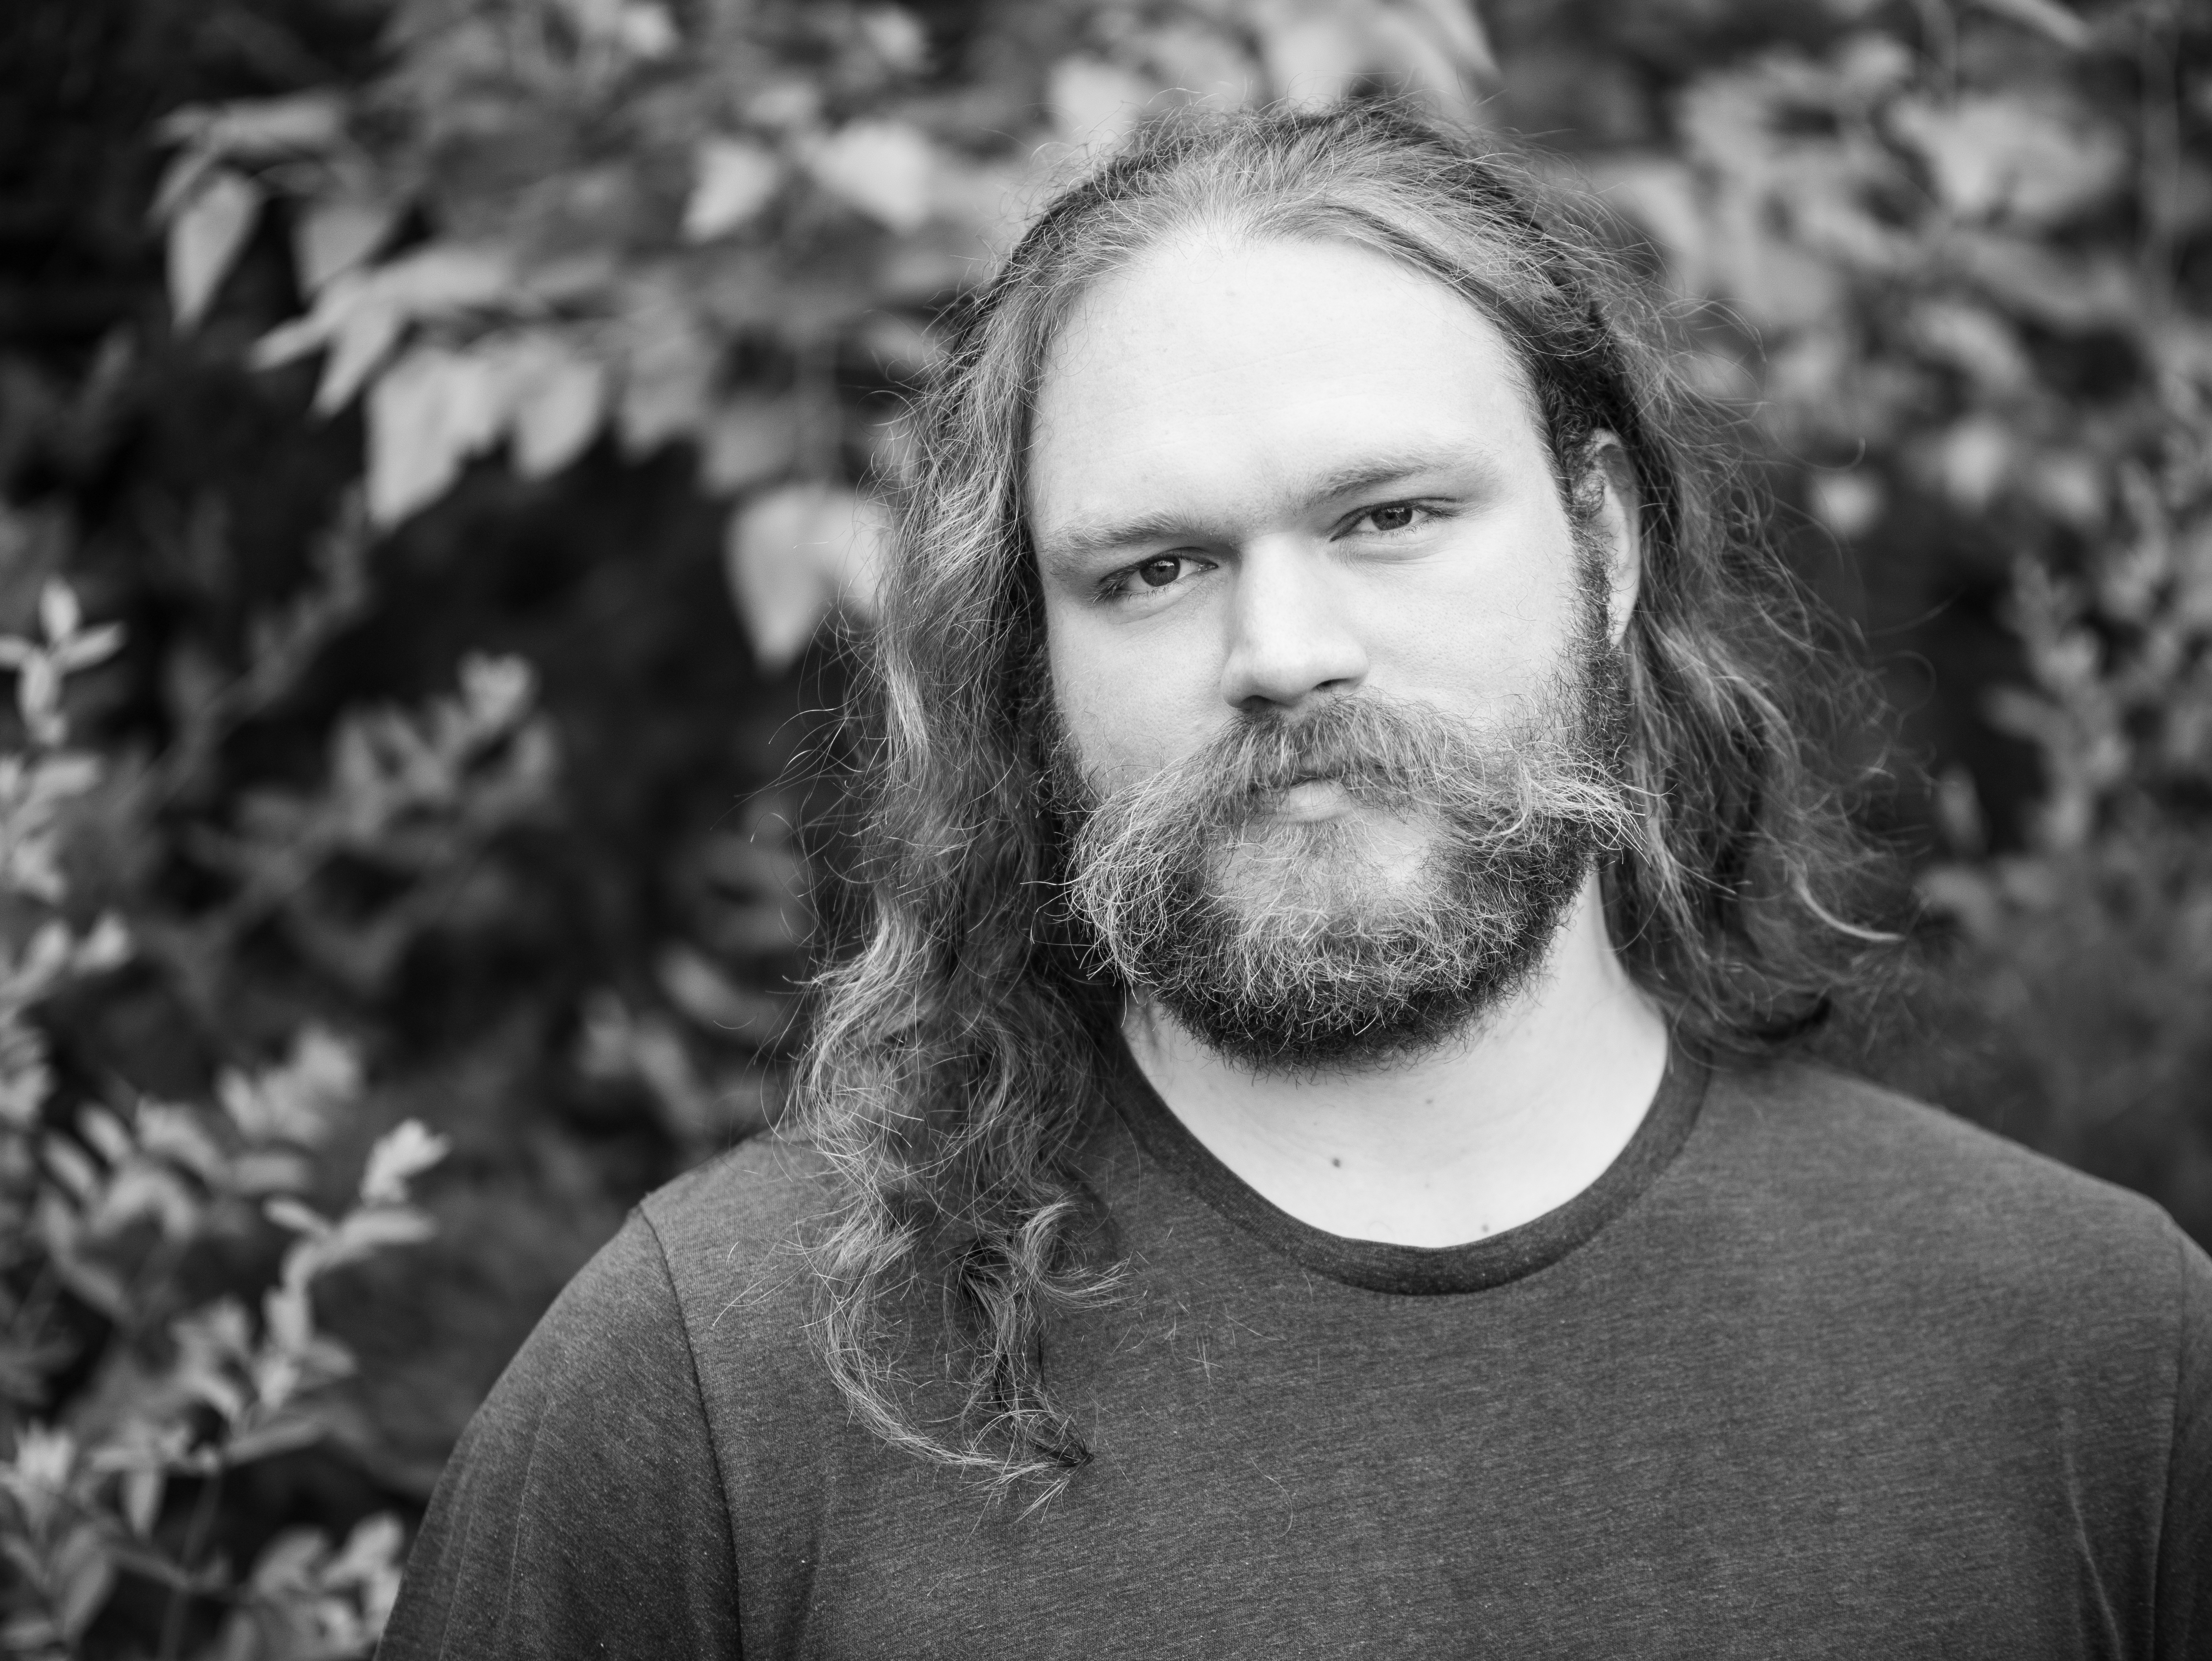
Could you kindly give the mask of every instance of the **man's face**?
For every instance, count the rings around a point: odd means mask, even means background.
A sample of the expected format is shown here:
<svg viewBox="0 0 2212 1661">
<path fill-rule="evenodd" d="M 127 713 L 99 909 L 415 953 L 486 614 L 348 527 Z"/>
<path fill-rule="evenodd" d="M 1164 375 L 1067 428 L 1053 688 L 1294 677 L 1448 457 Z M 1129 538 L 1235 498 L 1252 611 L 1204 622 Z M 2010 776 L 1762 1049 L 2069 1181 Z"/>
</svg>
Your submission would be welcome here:
<svg viewBox="0 0 2212 1661">
<path fill-rule="evenodd" d="M 1453 835 L 1436 799 L 1451 767 L 1431 764 L 1455 730 L 1461 774 L 1503 751 L 1573 751 L 1586 733 L 1584 691 L 1633 591 L 1632 543 L 1576 535 L 1510 349 L 1493 324 L 1441 284 L 1366 251 L 1326 242 L 1191 240 L 1154 251 L 1085 296 L 1056 341 L 1042 380 L 1029 459 L 1027 511 L 1039 565 L 1057 723 L 1090 801 L 1138 800 L 1160 779 L 1188 795 L 1211 845 L 1186 847 L 1185 924 L 1209 919 L 1257 938 L 1295 912 L 1304 957 L 1348 940 L 1363 962 L 1401 934 L 1415 952 L 1452 880 L 1530 890 L 1527 872 L 1476 872 L 1491 856 L 1461 847 L 1457 878 L 1443 867 Z M 1367 788 L 1343 740 L 1360 738 L 1359 711 L 1412 710 L 1432 739 L 1404 746 L 1431 757 Z M 1547 862 L 1539 917 L 1520 917 L 1520 934 L 1548 934 L 1589 861 L 1589 843 L 1554 839 L 1529 857 Z M 1243 753 L 1246 789 L 1206 806 L 1210 781 L 1182 777 L 1190 766 L 1231 767 L 1224 747 L 1255 733 L 1292 736 L 1266 764 Z M 1295 734 L 1327 728 L 1334 739 L 1302 762 Z M 1263 1032 L 1244 1047 L 1256 1055 L 1298 1047 Z M 1250 964 L 1224 960 L 1204 973 L 1253 979 Z"/>
</svg>

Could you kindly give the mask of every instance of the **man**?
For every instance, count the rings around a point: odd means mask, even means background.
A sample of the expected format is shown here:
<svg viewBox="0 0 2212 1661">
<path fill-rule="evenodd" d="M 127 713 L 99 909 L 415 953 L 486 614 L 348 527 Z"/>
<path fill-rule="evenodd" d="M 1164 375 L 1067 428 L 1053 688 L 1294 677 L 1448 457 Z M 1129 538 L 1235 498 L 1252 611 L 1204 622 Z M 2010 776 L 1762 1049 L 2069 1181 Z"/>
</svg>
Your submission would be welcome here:
<svg viewBox="0 0 2212 1661">
<path fill-rule="evenodd" d="M 1600 295 L 1600 268 L 1465 143 L 1394 113 L 1349 110 L 1198 122 L 1152 133 L 1048 209 L 974 309 L 930 402 L 878 638 L 867 939 L 827 980 L 797 1130 L 749 1145 L 654 1196 L 556 1305 L 477 1419 L 432 1505 L 385 1652 L 413 1656 L 2212 1655 L 2212 1267 L 2154 1208 L 1861 1083 L 1780 1058 L 1877 939 L 1850 919 L 1852 861 L 1789 714 L 1817 669 L 1665 370 Z"/>
</svg>

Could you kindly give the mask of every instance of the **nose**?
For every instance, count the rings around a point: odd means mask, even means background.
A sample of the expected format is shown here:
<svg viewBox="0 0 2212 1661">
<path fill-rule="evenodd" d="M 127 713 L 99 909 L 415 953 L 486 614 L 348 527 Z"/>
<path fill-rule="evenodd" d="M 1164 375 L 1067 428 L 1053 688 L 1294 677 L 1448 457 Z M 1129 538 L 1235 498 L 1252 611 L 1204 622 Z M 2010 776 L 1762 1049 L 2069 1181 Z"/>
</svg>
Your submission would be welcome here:
<svg viewBox="0 0 2212 1661">
<path fill-rule="evenodd" d="M 1264 704 L 1293 708 L 1314 695 L 1351 691 L 1363 682 L 1370 668 L 1364 648 L 1352 626 L 1323 555 L 1296 538 L 1272 538 L 1250 544 L 1240 553 L 1230 613 L 1230 644 L 1222 671 L 1221 693 L 1226 703 L 1249 712 Z"/>
</svg>

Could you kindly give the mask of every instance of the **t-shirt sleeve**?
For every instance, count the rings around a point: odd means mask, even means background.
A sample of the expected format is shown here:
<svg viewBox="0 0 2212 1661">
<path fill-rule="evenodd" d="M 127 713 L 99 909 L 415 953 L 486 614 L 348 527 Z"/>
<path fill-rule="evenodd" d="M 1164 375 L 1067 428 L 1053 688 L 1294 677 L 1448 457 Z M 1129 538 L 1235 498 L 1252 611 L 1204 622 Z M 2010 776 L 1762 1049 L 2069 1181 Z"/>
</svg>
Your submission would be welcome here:
<svg viewBox="0 0 2212 1661">
<path fill-rule="evenodd" d="M 2177 1372 L 2172 1460 L 2159 1555 L 2158 1653 L 2163 1661 L 2212 1661 L 2212 1259 L 2185 1238 L 2178 1238 L 2181 1260 L 2182 1301 L 2181 1337 Z"/>
<path fill-rule="evenodd" d="M 643 1216 L 635 1214 L 555 1302 L 466 1429 L 435 1490 L 379 1653 L 381 1661 L 497 1661 L 501 1658 L 737 1658 L 739 1652 L 735 1561 L 727 1504 L 677 1299 L 658 1238 Z"/>
</svg>

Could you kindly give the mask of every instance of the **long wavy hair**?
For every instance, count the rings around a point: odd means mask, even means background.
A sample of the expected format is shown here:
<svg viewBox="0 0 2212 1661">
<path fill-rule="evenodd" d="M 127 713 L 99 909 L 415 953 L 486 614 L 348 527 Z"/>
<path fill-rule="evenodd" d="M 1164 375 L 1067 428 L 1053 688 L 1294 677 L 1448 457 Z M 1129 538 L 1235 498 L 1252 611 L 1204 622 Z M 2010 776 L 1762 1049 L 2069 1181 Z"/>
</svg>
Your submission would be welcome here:
<svg viewBox="0 0 2212 1661">
<path fill-rule="evenodd" d="M 1041 599 L 1024 516 L 1024 460 L 1039 374 L 1058 327 L 1086 288 L 1178 234 L 1334 240 L 1371 250 L 1448 284 L 1504 332 L 1532 388 L 1562 488 L 1573 496 L 1601 431 L 1617 436 L 1638 488 L 1644 575 L 1622 650 L 1629 722 L 1625 771 L 1644 822 L 1601 870 L 1610 936 L 1635 982 L 1668 1013 L 1678 1039 L 1718 1058 L 1766 1055 L 1816 1026 L 1879 937 L 1851 921 L 1867 859 L 1806 738 L 1807 694 L 1833 681 L 1796 590 L 1766 542 L 1710 411 L 1682 385 L 1654 318 L 1571 212 L 1467 137 L 1387 106 L 1188 119 L 1152 127 L 1052 202 L 958 319 L 951 352 L 915 411 L 919 459 L 898 498 L 895 555 L 860 672 L 859 949 L 828 970 L 800 1089 L 801 1129 L 841 1171 L 844 1208 L 814 1248 L 823 1292 L 820 1328 L 831 1372 L 860 1420 L 896 1447 L 983 1474 L 1003 1490 L 1036 1478 L 1050 1492 L 1087 1459 L 1085 1443 L 1047 1385 L 1042 1337 L 1053 1312 L 1111 1297 L 1115 1280 L 1066 1157 L 1102 1098 L 1121 989 L 1073 938 L 1059 897 L 1062 833 L 1042 788 Z"/>
</svg>

